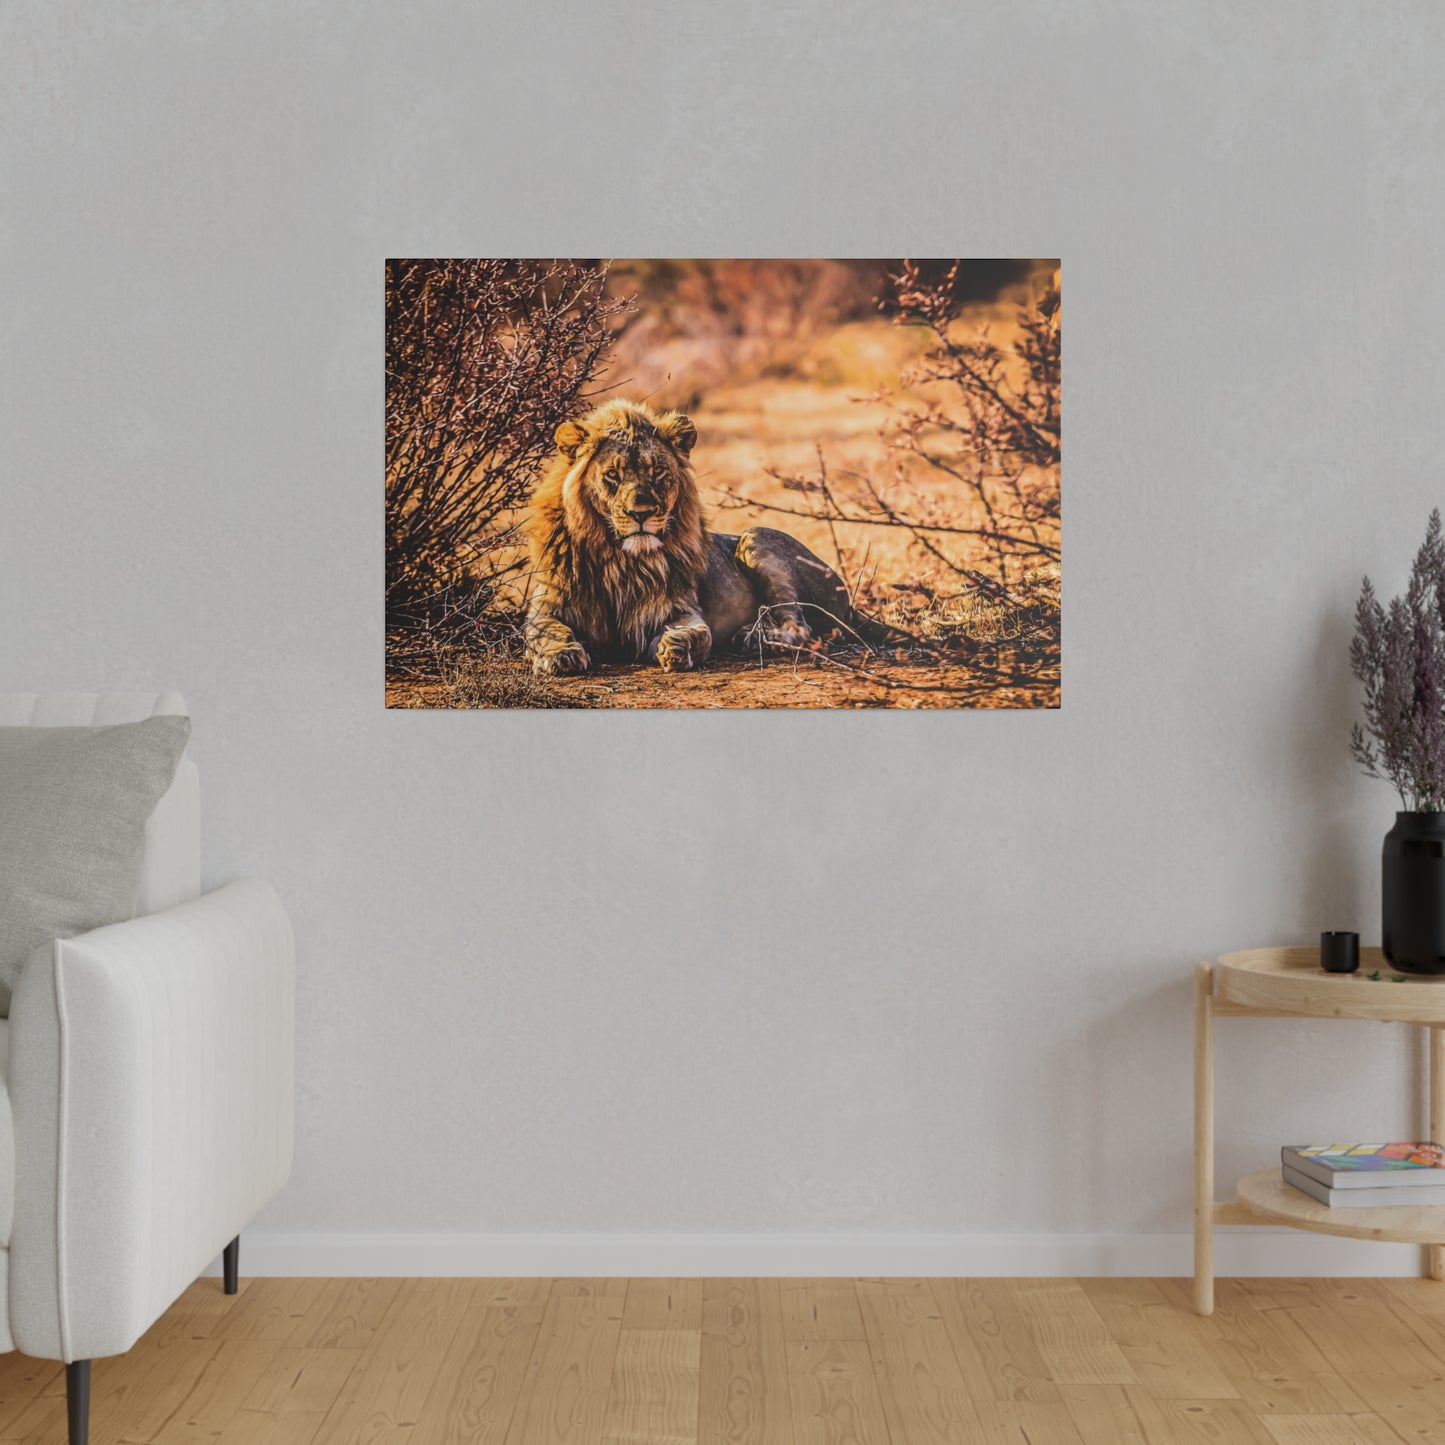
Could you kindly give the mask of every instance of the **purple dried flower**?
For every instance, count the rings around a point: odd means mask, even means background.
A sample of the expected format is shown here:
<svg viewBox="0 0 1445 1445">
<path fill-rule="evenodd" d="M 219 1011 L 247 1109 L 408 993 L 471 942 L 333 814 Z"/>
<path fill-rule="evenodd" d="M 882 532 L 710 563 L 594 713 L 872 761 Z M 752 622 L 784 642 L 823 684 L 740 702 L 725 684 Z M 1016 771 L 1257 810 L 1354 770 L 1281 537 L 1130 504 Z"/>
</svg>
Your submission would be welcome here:
<svg viewBox="0 0 1445 1445">
<path fill-rule="evenodd" d="M 1407 592 L 1384 609 L 1366 577 L 1356 611 L 1356 631 L 1350 650 L 1352 672 L 1364 685 L 1364 726 L 1354 725 L 1351 736 L 1351 753 L 1368 775 L 1386 779 L 1394 785 L 1408 811 L 1445 811 L 1445 541 L 1439 509 L 1432 512 L 1424 543 L 1416 555 Z"/>
</svg>

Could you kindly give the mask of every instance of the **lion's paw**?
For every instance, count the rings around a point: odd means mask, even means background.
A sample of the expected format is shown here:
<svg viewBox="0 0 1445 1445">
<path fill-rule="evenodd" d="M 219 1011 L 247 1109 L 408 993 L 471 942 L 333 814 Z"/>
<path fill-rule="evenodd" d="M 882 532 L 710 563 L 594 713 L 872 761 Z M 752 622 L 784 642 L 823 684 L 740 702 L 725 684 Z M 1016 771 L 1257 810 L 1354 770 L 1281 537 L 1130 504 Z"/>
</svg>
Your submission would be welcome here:
<svg viewBox="0 0 1445 1445">
<path fill-rule="evenodd" d="M 581 644 L 574 641 L 568 644 L 535 654 L 533 660 L 533 671 L 539 675 L 559 675 L 586 672 L 590 666 L 590 658 Z"/>
<path fill-rule="evenodd" d="M 704 661 L 707 655 L 710 639 L 706 631 L 695 628 L 681 628 L 664 632 L 658 640 L 656 651 L 656 660 L 662 671 L 679 671 L 693 669 Z"/>
<path fill-rule="evenodd" d="M 812 641 L 813 633 L 805 624 L 785 623 L 767 632 L 767 640 L 780 647 L 797 650 L 807 648 Z"/>
</svg>

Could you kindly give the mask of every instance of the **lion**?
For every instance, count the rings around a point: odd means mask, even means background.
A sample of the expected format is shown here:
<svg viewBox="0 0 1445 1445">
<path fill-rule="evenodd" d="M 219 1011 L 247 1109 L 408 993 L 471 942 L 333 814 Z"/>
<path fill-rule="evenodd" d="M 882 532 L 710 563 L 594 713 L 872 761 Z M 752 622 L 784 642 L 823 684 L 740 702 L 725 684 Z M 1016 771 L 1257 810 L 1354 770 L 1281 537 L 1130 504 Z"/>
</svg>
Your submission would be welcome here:
<svg viewBox="0 0 1445 1445">
<path fill-rule="evenodd" d="M 706 525 L 689 457 L 698 438 L 691 418 L 676 411 L 656 412 L 646 405 L 617 399 L 556 428 L 557 453 L 535 490 L 526 526 L 535 587 L 526 627 L 526 648 L 537 674 L 583 673 L 599 660 L 654 662 L 666 673 L 701 668 L 713 651 L 759 643 L 785 649 L 805 648 L 816 635 L 840 629 L 869 642 L 912 641 L 907 635 L 856 612 L 838 575 L 795 538 L 771 528 L 755 527 L 736 535 L 712 532 Z"/>
</svg>

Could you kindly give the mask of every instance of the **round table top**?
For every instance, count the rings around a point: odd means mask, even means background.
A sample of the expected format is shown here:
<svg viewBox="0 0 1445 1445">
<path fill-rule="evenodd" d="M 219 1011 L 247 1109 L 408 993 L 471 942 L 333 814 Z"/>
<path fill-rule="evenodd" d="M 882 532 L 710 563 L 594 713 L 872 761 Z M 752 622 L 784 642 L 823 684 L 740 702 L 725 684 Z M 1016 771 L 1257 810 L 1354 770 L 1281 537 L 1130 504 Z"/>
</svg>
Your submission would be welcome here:
<svg viewBox="0 0 1445 1445">
<path fill-rule="evenodd" d="M 1430 977 L 1397 974 L 1377 946 L 1360 948 L 1361 966 L 1355 974 L 1332 974 L 1320 969 L 1318 946 L 1250 949 L 1221 956 L 1216 965 L 1215 998 L 1247 1009 L 1311 1016 L 1445 1024 L 1445 975 Z"/>
</svg>

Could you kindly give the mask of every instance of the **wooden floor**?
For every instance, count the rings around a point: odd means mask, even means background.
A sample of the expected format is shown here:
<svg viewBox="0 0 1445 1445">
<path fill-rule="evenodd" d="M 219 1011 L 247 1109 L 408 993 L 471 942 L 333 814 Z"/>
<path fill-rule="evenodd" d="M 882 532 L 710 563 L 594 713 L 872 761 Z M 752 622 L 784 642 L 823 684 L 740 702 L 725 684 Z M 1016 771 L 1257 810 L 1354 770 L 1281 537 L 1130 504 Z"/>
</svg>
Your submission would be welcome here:
<svg viewBox="0 0 1445 1445">
<path fill-rule="evenodd" d="M 199 1281 L 127 1356 L 95 1362 L 92 1445 L 226 1444 L 545 1445 L 620 1442 L 630 1445 L 970 1445 L 974 1444 L 1225 1445 L 1377 1445 L 1445 1441 L 1445 1285 L 1419 1280 L 1220 1281 L 1216 1315 L 1204 1320 L 1191 1313 L 1187 1282 L 1172 1280 L 244 1280 L 239 1297 L 225 1298 L 216 1280 Z M 0 1441 L 61 1442 L 65 1439 L 62 1367 L 13 1355 L 0 1357 Z"/>
</svg>

